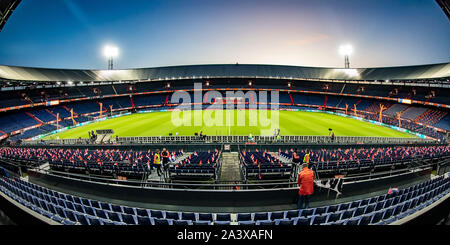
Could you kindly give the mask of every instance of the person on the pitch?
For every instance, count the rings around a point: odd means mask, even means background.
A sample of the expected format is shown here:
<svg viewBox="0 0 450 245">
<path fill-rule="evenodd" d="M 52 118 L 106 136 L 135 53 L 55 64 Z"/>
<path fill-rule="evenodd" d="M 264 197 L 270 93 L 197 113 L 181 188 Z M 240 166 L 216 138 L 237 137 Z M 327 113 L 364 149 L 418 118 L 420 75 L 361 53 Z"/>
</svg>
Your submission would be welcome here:
<svg viewBox="0 0 450 245">
<path fill-rule="evenodd" d="M 309 208 L 309 204 L 311 195 L 314 193 L 314 180 L 315 178 L 314 173 L 310 168 L 309 170 L 308 165 L 307 163 L 303 163 L 302 167 L 303 167 L 301 172 L 299 173 L 298 178 L 298 183 L 300 186 L 299 190 L 298 205 L 298 209 L 302 209 L 303 207 L 303 203 L 305 203 L 305 209 Z"/>
</svg>

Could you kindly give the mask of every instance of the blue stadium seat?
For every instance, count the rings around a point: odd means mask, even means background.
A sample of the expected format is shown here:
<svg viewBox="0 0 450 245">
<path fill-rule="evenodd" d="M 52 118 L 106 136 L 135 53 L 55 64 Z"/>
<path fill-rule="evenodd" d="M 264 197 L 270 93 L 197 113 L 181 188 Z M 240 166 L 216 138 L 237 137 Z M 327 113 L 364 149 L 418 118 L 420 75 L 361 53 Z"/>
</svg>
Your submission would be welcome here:
<svg viewBox="0 0 450 245">
<path fill-rule="evenodd" d="M 373 212 L 373 210 L 374 212 L 377 204 L 375 203 L 373 204 L 369 204 L 365 210 L 364 214 L 368 214 Z"/>
<path fill-rule="evenodd" d="M 360 202 L 362 201 L 359 200 L 357 201 L 353 201 L 350 205 L 349 207 L 350 209 L 359 207 L 360 206 Z"/>
<path fill-rule="evenodd" d="M 198 221 L 208 221 L 212 222 L 213 220 L 213 215 L 210 213 L 199 213 L 198 216 Z"/>
<path fill-rule="evenodd" d="M 149 216 L 148 210 L 144 209 L 136 208 L 136 211 L 137 215 L 146 217 L 150 217 Z"/>
<path fill-rule="evenodd" d="M 328 215 L 316 215 L 312 217 L 312 225 L 320 225 L 325 223 L 327 219 Z"/>
<path fill-rule="evenodd" d="M 299 217 L 301 218 L 297 219 L 296 225 L 310 225 L 311 223 L 311 217 L 306 218 L 304 217 Z"/>
<path fill-rule="evenodd" d="M 327 208 L 329 207 L 319 207 L 315 209 L 314 215 L 321 215 L 327 213 Z"/>
<path fill-rule="evenodd" d="M 98 201 L 92 200 L 91 201 L 91 207 L 98 209 L 101 209 L 100 203 Z"/>
<path fill-rule="evenodd" d="M 140 225 L 152 225 L 151 219 L 147 216 L 137 216 L 137 224 Z"/>
<path fill-rule="evenodd" d="M 358 225 L 358 224 L 360 221 L 360 217 L 353 217 L 355 218 L 351 218 L 344 224 L 347 225 Z"/>
<path fill-rule="evenodd" d="M 315 211 L 315 209 L 303 209 L 300 216 L 303 217 L 307 217 L 312 216 Z"/>
<path fill-rule="evenodd" d="M 290 210 L 286 212 L 285 217 L 285 218 L 290 219 L 299 217 L 299 215 L 301 211 L 297 210 Z"/>
<path fill-rule="evenodd" d="M 370 224 L 374 224 L 378 223 L 382 219 L 384 211 L 379 211 L 377 212 L 373 215 L 371 222 L 370 223 Z"/>
<path fill-rule="evenodd" d="M 173 220 L 173 225 L 184 226 L 191 225 L 193 224 L 192 221 L 188 220 Z"/>
<path fill-rule="evenodd" d="M 82 205 L 87 206 L 91 206 L 91 204 L 89 200 L 85 198 L 81 198 L 81 201 Z"/>
<path fill-rule="evenodd" d="M 107 211 L 96 209 L 95 212 L 97 217 L 104 219 L 109 219 L 106 213 Z"/>
<path fill-rule="evenodd" d="M 284 212 L 271 212 L 270 214 L 270 218 L 271 220 L 282 219 L 284 218 Z"/>
<path fill-rule="evenodd" d="M 67 209 L 69 209 L 73 211 L 75 211 L 75 207 L 74 207 L 73 203 L 69 202 L 65 202 Z"/>
<path fill-rule="evenodd" d="M 349 209 L 351 210 L 347 210 L 342 213 L 341 220 L 346 219 L 352 218 L 354 213 L 355 213 L 356 209 Z"/>
<path fill-rule="evenodd" d="M 76 225 L 76 222 L 66 219 L 65 220 L 64 219 L 62 223 L 65 225 Z"/>
<path fill-rule="evenodd" d="M 122 206 L 113 204 L 111 204 L 112 211 L 116 212 L 117 213 L 123 213 L 123 211 Z"/>
<path fill-rule="evenodd" d="M 164 213 L 162 211 L 150 210 L 150 217 L 159 219 L 163 219 L 164 217 Z"/>
<path fill-rule="evenodd" d="M 214 225 L 230 225 L 230 221 L 216 221 L 215 220 Z"/>
<path fill-rule="evenodd" d="M 382 220 L 386 220 L 388 219 L 392 216 L 395 209 L 395 207 L 391 207 L 391 208 L 385 210 L 385 212 L 383 214 Z"/>
<path fill-rule="evenodd" d="M 355 217 L 365 214 L 364 213 L 366 209 L 366 206 L 362 206 L 364 207 L 358 207 L 355 212 L 354 214 L 354 218 Z"/>
<path fill-rule="evenodd" d="M 120 219 L 120 214 L 115 212 L 109 211 L 107 211 L 108 218 L 113 221 L 116 222 L 122 222 L 121 217 Z"/>
<path fill-rule="evenodd" d="M 257 222 L 256 220 L 256 225 L 274 225 L 275 223 L 275 221 L 269 220 L 258 220 Z"/>
<path fill-rule="evenodd" d="M 294 220 L 290 219 L 277 219 L 279 220 L 275 220 L 275 225 L 292 225 L 294 224 Z"/>
<path fill-rule="evenodd" d="M 91 207 L 84 206 L 85 213 L 92 216 L 96 216 L 95 210 Z"/>
<path fill-rule="evenodd" d="M 166 217 L 166 219 L 179 220 L 180 218 L 180 216 L 178 212 L 172 212 L 166 211 L 165 219 Z"/>
<path fill-rule="evenodd" d="M 195 220 L 194 225 L 211 225 L 212 224 L 211 221 L 196 221 Z"/>
<path fill-rule="evenodd" d="M 368 205 L 369 204 L 369 200 L 371 199 L 364 199 L 363 201 L 362 199 L 359 205 L 359 207 L 364 207 Z"/>
<path fill-rule="evenodd" d="M 216 214 L 216 219 L 214 220 L 219 221 L 231 221 L 231 215 L 229 214 Z"/>
<path fill-rule="evenodd" d="M 256 225 L 255 221 L 238 221 L 238 225 L 246 225 L 244 226 L 252 225 Z"/>
<path fill-rule="evenodd" d="M 103 224 L 101 220 L 97 218 L 88 216 L 88 220 L 90 225 L 101 225 Z"/>
<path fill-rule="evenodd" d="M 89 223 L 85 215 L 78 213 L 75 214 L 78 221 L 80 223 L 83 225 L 89 225 Z"/>
<path fill-rule="evenodd" d="M 80 204 L 76 204 L 78 203 L 74 204 L 75 210 L 76 211 L 80 213 L 85 213 L 85 211 L 82 205 Z"/>
<path fill-rule="evenodd" d="M 110 204 L 101 202 L 100 205 L 101 205 L 101 209 L 105 210 L 106 211 L 112 211 L 111 206 L 110 208 Z"/>
<path fill-rule="evenodd" d="M 369 225 L 371 221 L 373 216 L 371 215 L 366 215 L 362 216 L 360 220 L 359 225 Z"/>
<path fill-rule="evenodd" d="M 61 217 L 62 218 L 67 218 L 63 208 L 59 207 L 55 207 L 56 211 L 57 211 L 57 215 Z"/>
<path fill-rule="evenodd" d="M 269 220 L 269 213 L 265 212 L 261 212 L 263 213 L 255 213 L 254 216 L 254 220 L 257 221 L 265 221 Z"/>
<path fill-rule="evenodd" d="M 136 215 L 134 208 L 129 207 L 125 207 L 125 205 L 123 208 L 123 212 L 126 214 L 132 215 Z"/>
<path fill-rule="evenodd" d="M 115 223 L 109 220 L 102 220 L 103 225 L 107 226 L 108 225 L 115 225 Z"/>
<path fill-rule="evenodd" d="M 184 220 L 196 221 L 197 219 L 195 214 L 194 213 L 190 213 L 182 212 L 181 215 L 181 219 Z"/>
<path fill-rule="evenodd" d="M 350 205 L 348 204 L 350 203 L 342 203 L 344 204 L 340 204 L 338 210 L 336 211 L 343 211 L 348 209 Z"/>
<path fill-rule="evenodd" d="M 155 218 L 154 221 L 154 225 L 171 225 L 171 222 L 169 220 L 165 219 L 161 219 Z"/>
<path fill-rule="evenodd" d="M 128 225 L 135 225 L 137 224 L 133 216 L 134 215 L 128 214 L 121 214 L 123 222 L 127 224 Z"/>
<path fill-rule="evenodd" d="M 63 211 L 65 212 L 67 218 L 71 221 L 74 222 L 78 222 L 78 221 L 75 216 L 74 212 L 71 210 L 67 209 Z"/>
<path fill-rule="evenodd" d="M 249 213 L 240 213 L 238 214 L 237 215 L 237 219 L 238 223 L 240 221 L 248 221 L 252 220 L 252 215 Z"/>
<path fill-rule="evenodd" d="M 327 212 L 329 213 L 333 213 L 338 211 L 339 205 L 331 205 L 333 206 L 329 206 Z"/>
<path fill-rule="evenodd" d="M 331 222 L 335 222 L 339 220 L 340 220 L 340 218 L 342 214 L 342 212 L 338 212 L 336 213 L 329 213 L 326 221 L 327 223 Z"/>
</svg>

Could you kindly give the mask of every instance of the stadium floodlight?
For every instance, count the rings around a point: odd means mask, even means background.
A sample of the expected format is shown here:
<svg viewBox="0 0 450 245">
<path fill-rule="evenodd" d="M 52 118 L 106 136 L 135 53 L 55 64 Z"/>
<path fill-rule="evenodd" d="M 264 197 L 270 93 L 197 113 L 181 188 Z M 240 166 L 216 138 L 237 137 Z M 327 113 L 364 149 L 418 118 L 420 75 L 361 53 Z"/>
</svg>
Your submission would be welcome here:
<svg viewBox="0 0 450 245">
<path fill-rule="evenodd" d="M 103 54 L 108 58 L 108 68 L 109 70 L 113 70 L 113 59 L 118 56 L 119 52 L 118 48 L 113 46 L 107 45 L 106 45 L 103 50 Z"/>
<path fill-rule="evenodd" d="M 349 56 L 353 53 L 353 47 L 349 44 L 344 44 L 346 45 L 341 45 L 339 49 L 339 53 L 345 57 L 345 68 L 348 69 L 350 68 Z"/>
</svg>

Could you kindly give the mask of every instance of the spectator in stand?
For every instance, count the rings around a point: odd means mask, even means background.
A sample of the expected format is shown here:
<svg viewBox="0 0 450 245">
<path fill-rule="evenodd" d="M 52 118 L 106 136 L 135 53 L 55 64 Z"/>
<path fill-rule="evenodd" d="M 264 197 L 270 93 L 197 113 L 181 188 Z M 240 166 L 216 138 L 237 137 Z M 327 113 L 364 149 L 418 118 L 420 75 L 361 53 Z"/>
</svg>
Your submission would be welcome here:
<svg viewBox="0 0 450 245">
<path fill-rule="evenodd" d="M 309 208 L 310 198 L 311 196 L 314 192 L 314 173 L 310 168 L 309 170 L 308 165 L 307 163 L 303 163 L 302 167 L 303 167 L 301 172 L 299 174 L 298 179 L 298 183 L 300 186 L 299 190 L 298 205 L 298 209 L 302 209 L 303 207 L 303 203 L 305 203 L 305 209 Z"/>
<path fill-rule="evenodd" d="M 170 155 L 166 148 L 163 148 L 162 153 L 161 151 L 162 162 L 164 170 L 165 171 L 167 170 L 169 163 L 169 159 Z"/>
<path fill-rule="evenodd" d="M 154 159 L 153 163 L 154 163 L 157 169 L 157 173 L 160 178 L 162 172 L 161 169 L 161 162 L 160 153 L 159 149 L 157 149 L 155 155 L 154 154 Z"/>
<path fill-rule="evenodd" d="M 299 163 L 300 161 L 300 156 L 298 154 L 298 149 L 296 148 L 293 154 L 293 162 L 295 163 Z"/>
<path fill-rule="evenodd" d="M 310 157 L 309 150 L 306 150 L 305 153 L 303 160 L 303 163 L 309 164 L 310 160 Z"/>
</svg>

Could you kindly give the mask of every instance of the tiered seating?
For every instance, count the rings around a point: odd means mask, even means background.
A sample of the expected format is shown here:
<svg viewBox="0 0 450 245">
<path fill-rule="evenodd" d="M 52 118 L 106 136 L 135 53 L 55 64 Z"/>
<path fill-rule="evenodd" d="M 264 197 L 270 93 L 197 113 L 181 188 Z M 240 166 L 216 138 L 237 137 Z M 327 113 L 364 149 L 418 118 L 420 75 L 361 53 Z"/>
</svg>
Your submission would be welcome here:
<svg viewBox="0 0 450 245">
<path fill-rule="evenodd" d="M 383 112 L 383 114 L 384 114 L 395 117 L 397 116 L 397 113 L 405 111 L 408 107 L 407 105 L 401 104 L 394 104 L 388 109 Z"/>
<path fill-rule="evenodd" d="M 374 148 L 367 149 L 363 148 L 353 148 L 328 150 L 324 149 L 318 150 L 310 150 L 310 161 L 316 170 L 320 172 L 331 172 L 333 173 L 351 170 L 357 170 L 388 167 L 389 168 L 394 165 L 401 167 L 416 159 L 430 159 L 450 156 L 450 146 L 425 146 L 423 147 L 396 147 Z M 279 150 L 279 156 L 292 161 L 293 151 L 287 151 L 283 152 Z M 300 149 L 299 154 L 301 162 L 306 151 Z"/>
<path fill-rule="evenodd" d="M 416 123 L 420 123 L 433 126 L 434 125 L 443 119 L 448 113 L 449 112 L 439 110 L 431 109 L 430 109 L 425 112 L 425 113 L 418 117 L 415 121 Z"/>
<path fill-rule="evenodd" d="M 143 95 L 133 96 L 134 102 L 136 107 L 142 106 L 153 105 L 160 105 L 164 104 L 167 94 L 162 94 L 164 95 L 158 94 L 160 95 Z M 170 102 L 170 97 L 168 102 L 169 104 Z"/>
<path fill-rule="evenodd" d="M 413 121 L 402 119 L 402 123 L 401 128 L 407 129 L 416 132 L 420 133 L 424 135 L 429 136 L 436 139 L 443 139 L 445 136 L 442 134 L 431 128 L 413 122 Z M 391 117 L 390 117 L 383 115 L 383 123 L 390 124 L 390 125 L 399 126 L 398 119 Z M 379 116 L 374 114 L 363 114 L 363 117 L 369 120 L 377 121 L 379 120 Z"/>
<path fill-rule="evenodd" d="M 1 130 L 6 133 L 10 133 L 14 131 L 40 124 L 39 123 L 39 122 L 35 120 L 34 119 L 23 112 L 19 112 L 21 113 L 17 113 L 8 115 L 4 115 L 0 117 L 0 130 Z"/>
<path fill-rule="evenodd" d="M 216 151 L 200 152 L 195 152 L 187 156 L 174 165 L 169 168 L 170 177 L 173 178 L 194 177 L 198 178 L 202 177 L 215 178 L 216 176 L 216 171 L 220 165 L 219 159 L 221 155 L 221 151 L 215 150 Z"/>
<path fill-rule="evenodd" d="M 419 107 L 410 107 L 402 113 L 401 117 L 407 119 L 414 120 L 427 111 L 427 108 Z"/>
<path fill-rule="evenodd" d="M 392 194 L 387 194 L 330 206 L 324 206 L 310 209 L 269 212 L 232 214 L 228 213 L 201 213 L 165 211 L 118 205 L 71 195 L 59 192 L 15 178 L 6 177 L 4 172 L 0 171 L 3 177 L 0 181 L 0 191 L 27 208 L 56 222 L 67 225 L 212 225 L 234 224 L 245 225 L 382 225 L 389 224 L 424 209 L 449 193 L 450 189 L 450 178 L 439 177 L 401 190 Z"/>
<path fill-rule="evenodd" d="M 14 148 L 0 148 L 0 159 L 32 161 L 43 162 L 49 162 L 51 170 L 60 171 L 68 171 L 74 173 L 85 173 L 109 176 L 124 176 L 130 178 L 136 178 L 141 179 L 144 174 L 150 173 L 154 166 L 153 162 L 154 152 L 150 151 L 146 152 L 139 151 L 99 150 L 59 149 L 44 149 L 40 148 L 36 149 Z M 171 161 L 173 161 L 183 152 L 171 152 Z"/>
<path fill-rule="evenodd" d="M 289 177 L 293 169 L 292 164 L 283 163 L 275 156 L 271 154 L 266 151 L 262 152 L 257 151 L 253 152 L 247 151 L 249 152 L 241 151 L 240 156 L 241 160 L 244 165 L 247 178 L 257 178 L 261 179 L 266 178 L 284 178 Z"/>
<path fill-rule="evenodd" d="M 32 111 L 29 113 L 35 116 L 35 117 L 44 122 L 48 122 L 56 120 L 56 118 L 46 110 L 35 110 L 37 111 Z"/>
<path fill-rule="evenodd" d="M 391 103 L 385 102 L 373 102 L 370 106 L 364 109 L 364 111 L 372 113 L 379 114 L 380 110 L 380 104 L 384 106 L 387 110 L 388 109 L 393 105 Z"/>
<path fill-rule="evenodd" d="M 435 124 L 436 127 L 441 128 L 445 130 L 450 131 L 450 114 L 447 114 L 442 120 Z"/>
</svg>

